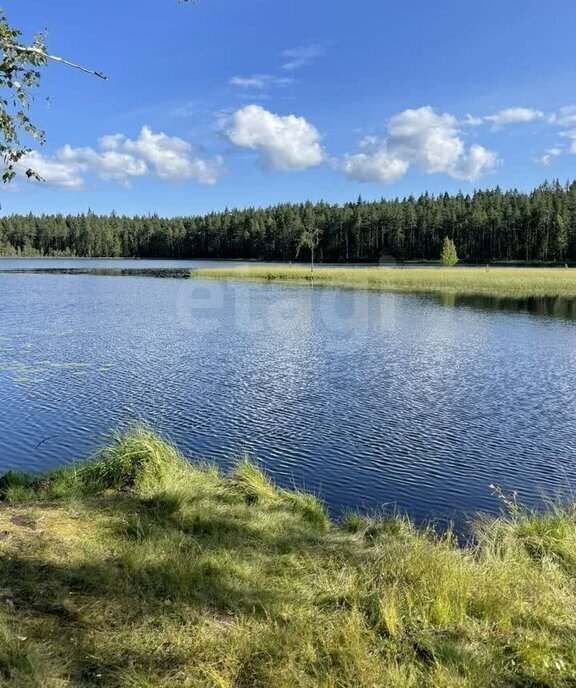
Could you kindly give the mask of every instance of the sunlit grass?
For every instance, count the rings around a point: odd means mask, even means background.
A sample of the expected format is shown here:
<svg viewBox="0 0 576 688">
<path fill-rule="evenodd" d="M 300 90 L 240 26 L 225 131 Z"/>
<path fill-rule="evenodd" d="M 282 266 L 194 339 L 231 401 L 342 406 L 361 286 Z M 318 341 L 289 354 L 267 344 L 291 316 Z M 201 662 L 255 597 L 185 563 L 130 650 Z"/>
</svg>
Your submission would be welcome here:
<svg viewBox="0 0 576 688">
<path fill-rule="evenodd" d="M 540 515 L 518 508 L 498 519 L 483 519 L 475 529 L 476 545 L 460 548 L 452 535 L 416 528 L 406 518 L 368 518 L 348 513 L 340 526 L 329 520 L 322 502 L 310 495 L 279 489 L 259 467 L 243 457 L 226 476 L 213 467 L 192 465 L 172 446 L 147 430 L 139 429 L 115 439 L 90 461 L 38 479 L 12 473 L 0 480 L 0 670 L 0 686 L 53 688 L 95 686 L 138 688 L 165 687 L 327 688 L 356 687 L 574 687 L 576 683 L 576 510 L 553 508 Z"/>
<path fill-rule="evenodd" d="M 191 276 L 198 279 L 241 280 L 299 284 L 310 284 L 365 289 L 379 289 L 389 291 L 425 292 L 450 292 L 466 294 L 486 294 L 523 297 L 532 296 L 576 296 L 576 270 L 564 268 L 397 268 L 335 268 L 329 267 L 317 269 L 312 273 L 308 267 L 289 267 L 278 265 L 204 269 L 192 270 Z"/>
</svg>

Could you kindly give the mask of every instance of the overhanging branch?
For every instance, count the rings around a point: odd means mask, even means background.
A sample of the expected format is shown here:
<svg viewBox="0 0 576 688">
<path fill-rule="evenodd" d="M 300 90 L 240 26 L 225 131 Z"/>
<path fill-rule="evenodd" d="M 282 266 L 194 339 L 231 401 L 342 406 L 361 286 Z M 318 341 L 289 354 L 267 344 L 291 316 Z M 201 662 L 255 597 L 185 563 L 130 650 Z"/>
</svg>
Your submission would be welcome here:
<svg viewBox="0 0 576 688">
<path fill-rule="evenodd" d="M 3 43 L 2 46 L 5 49 L 9 49 L 24 52 L 36 54 L 53 61 L 58 62 L 81 71 L 95 76 L 102 79 L 107 80 L 109 77 L 98 71 L 92 70 L 59 57 L 48 53 L 38 48 Z"/>
</svg>

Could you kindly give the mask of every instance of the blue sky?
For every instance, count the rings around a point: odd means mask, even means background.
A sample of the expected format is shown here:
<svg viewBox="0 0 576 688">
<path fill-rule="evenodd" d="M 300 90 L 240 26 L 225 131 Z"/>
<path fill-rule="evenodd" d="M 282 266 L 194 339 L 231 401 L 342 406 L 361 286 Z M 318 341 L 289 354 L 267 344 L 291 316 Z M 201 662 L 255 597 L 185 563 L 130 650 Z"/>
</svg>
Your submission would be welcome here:
<svg viewBox="0 0 576 688">
<path fill-rule="evenodd" d="M 3 212 L 79 212 L 90 208 L 98 212 L 183 214 L 307 199 L 340 202 L 361 196 L 367 199 L 498 186 L 529 189 L 547 178 L 571 179 L 576 159 L 576 74 L 573 45 L 576 4 L 563 0 L 551 4 L 533 0 L 412 2 L 321 0 L 205 0 L 193 7 L 170 0 L 102 0 L 93 4 L 72 0 L 4 0 L 8 20 L 29 35 L 47 27 L 49 51 L 108 74 L 106 82 L 53 63 L 45 70 L 42 89 L 52 99 L 49 106 L 39 99 L 34 109 L 35 120 L 47 131 L 47 145 L 27 161 L 45 177 L 43 185 L 21 179 L 0 192 Z"/>
</svg>

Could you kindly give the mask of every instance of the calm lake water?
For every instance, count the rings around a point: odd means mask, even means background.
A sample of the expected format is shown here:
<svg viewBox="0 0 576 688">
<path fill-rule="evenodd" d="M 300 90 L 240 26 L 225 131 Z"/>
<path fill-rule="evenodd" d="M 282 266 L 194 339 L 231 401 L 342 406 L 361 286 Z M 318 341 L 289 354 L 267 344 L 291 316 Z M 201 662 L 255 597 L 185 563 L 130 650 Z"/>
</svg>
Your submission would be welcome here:
<svg viewBox="0 0 576 688">
<path fill-rule="evenodd" d="M 226 466 L 243 450 L 261 461 L 280 484 L 307 488 L 323 496 L 335 514 L 349 507 L 370 511 L 394 505 L 419 520 L 431 517 L 441 520 L 481 509 L 495 511 L 498 506 L 488 487 L 491 482 L 519 492 L 522 501 L 538 505 L 543 495 L 571 494 L 576 484 L 576 313 L 573 302 L 515 302 L 247 284 L 83 275 L 0 273 L 0 469 L 42 470 L 81 458 L 104 441 L 103 434 L 136 419 L 146 421 L 172 438 L 191 458 L 212 459 Z M 46 267 L 46 262 L 0 261 L 0 269 Z M 132 261 L 94 261 L 89 267 L 135 267 Z M 57 267 L 87 267 L 87 261 L 62 261 Z M 164 260 L 164 267 L 181 267 L 184 263 Z"/>
</svg>

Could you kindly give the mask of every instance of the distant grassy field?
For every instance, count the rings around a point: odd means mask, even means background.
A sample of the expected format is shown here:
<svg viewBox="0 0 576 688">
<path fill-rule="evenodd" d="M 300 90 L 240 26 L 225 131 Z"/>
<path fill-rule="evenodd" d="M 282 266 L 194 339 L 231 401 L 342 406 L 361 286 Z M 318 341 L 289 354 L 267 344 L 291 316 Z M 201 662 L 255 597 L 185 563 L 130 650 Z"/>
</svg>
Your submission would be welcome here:
<svg viewBox="0 0 576 688">
<path fill-rule="evenodd" d="M 96 687 L 157 688 L 385 688 L 566 688 L 576 686 L 576 509 L 553 509 L 539 516 L 509 504 L 509 516 L 476 524 L 477 545 L 459 548 L 449 534 L 441 537 L 399 518 L 362 518 L 351 513 L 338 526 L 329 520 L 320 501 L 309 495 L 276 488 L 258 467 L 244 460 L 226 477 L 212 467 L 192 466 L 170 445 L 143 429 L 118 439 L 92 461 L 39 479 L 10 474 L 0 481 L 0 685 L 18 688 Z"/>
<path fill-rule="evenodd" d="M 298 284 L 310 284 L 363 289 L 377 289 L 389 291 L 398 291 L 436 293 L 449 292 L 469 294 L 521 297 L 538 296 L 554 296 L 576 297 L 576 269 L 556 268 L 414 268 L 407 269 L 378 267 L 363 268 L 331 267 L 316 269 L 312 275 L 309 267 L 258 266 L 227 268 L 201 269 L 192 271 L 191 276 L 198 279 L 241 280 Z"/>
</svg>

